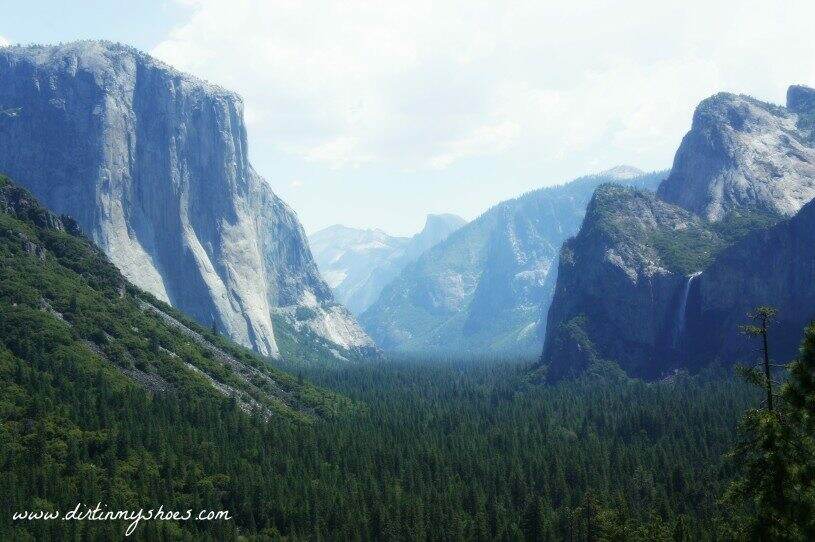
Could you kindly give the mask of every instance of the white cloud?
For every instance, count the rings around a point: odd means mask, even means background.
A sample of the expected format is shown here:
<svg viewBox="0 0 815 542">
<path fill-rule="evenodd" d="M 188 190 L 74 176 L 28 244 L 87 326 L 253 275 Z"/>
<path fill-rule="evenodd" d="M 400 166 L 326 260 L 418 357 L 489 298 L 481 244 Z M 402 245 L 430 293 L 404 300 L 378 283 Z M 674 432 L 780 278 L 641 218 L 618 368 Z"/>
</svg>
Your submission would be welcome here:
<svg viewBox="0 0 815 542">
<path fill-rule="evenodd" d="M 0 47 L 5 47 L 11 44 L 10 40 L 1 35 L 0 36 Z"/>
<path fill-rule="evenodd" d="M 412 2 L 335 2 L 183 0 L 194 6 L 192 16 L 152 52 L 167 62 L 242 93 L 253 138 L 273 142 L 274 149 L 340 169 L 379 162 L 403 169 L 443 168 L 470 157 L 498 155 L 525 160 L 572 160 L 586 162 L 599 155 L 625 156 L 642 165 L 667 164 L 698 100 L 721 89 L 744 92 L 779 101 L 789 82 L 815 84 L 815 40 L 811 40 L 811 21 L 815 20 L 815 3 L 795 0 L 782 6 L 767 2 L 553 2 L 524 1 L 510 3 L 417 0 Z"/>
<path fill-rule="evenodd" d="M 467 133 L 463 134 L 460 138 L 449 141 L 439 142 L 439 153 L 430 157 L 429 163 L 431 167 L 442 169 L 450 165 L 463 157 L 493 154 L 504 150 L 513 144 L 519 133 L 519 127 L 515 122 L 507 121 L 500 124 L 477 127 Z"/>
<path fill-rule="evenodd" d="M 353 135 L 339 135 L 323 142 L 316 143 L 309 147 L 305 146 L 297 150 L 295 146 L 294 150 L 308 160 L 327 163 L 332 169 L 338 169 L 347 166 L 355 167 L 372 161 L 373 157 L 367 154 L 358 137 Z"/>
<path fill-rule="evenodd" d="M 299 188 L 303 186 L 303 182 L 301 180 L 297 179 L 290 181 L 290 187 L 294 189 Z"/>
</svg>

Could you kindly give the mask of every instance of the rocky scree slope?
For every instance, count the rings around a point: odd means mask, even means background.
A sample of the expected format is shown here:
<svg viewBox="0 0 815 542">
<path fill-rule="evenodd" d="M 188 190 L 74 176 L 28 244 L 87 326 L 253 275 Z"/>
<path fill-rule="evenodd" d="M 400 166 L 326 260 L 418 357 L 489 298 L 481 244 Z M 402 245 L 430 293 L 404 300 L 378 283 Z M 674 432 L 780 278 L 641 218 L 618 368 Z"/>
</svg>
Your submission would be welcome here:
<svg viewBox="0 0 815 542">
<path fill-rule="evenodd" d="M 312 333 L 342 357 L 366 354 L 374 345 L 343 306 L 337 304 L 314 264 L 304 232 L 294 213 L 249 164 L 242 102 L 237 95 L 179 72 L 132 48 L 103 42 L 89 41 L 57 46 L 6 47 L 0 50 L 0 104 L 17 112 L 0 120 L 0 169 L 28 188 L 49 208 L 75 218 L 81 228 L 134 284 L 190 315 L 205 326 L 213 325 L 240 343 L 270 357 L 285 354 L 279 347 L 274 320 Z"/>
</svg>

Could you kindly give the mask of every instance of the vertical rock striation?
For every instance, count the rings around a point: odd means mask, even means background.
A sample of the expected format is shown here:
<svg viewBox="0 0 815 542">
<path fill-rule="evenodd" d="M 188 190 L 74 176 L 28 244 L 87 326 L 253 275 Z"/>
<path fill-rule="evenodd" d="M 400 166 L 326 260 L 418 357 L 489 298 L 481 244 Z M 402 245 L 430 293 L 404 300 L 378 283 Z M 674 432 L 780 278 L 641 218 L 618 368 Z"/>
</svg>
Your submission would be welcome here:
<svg viewBox="0 0 815 542">
<path fill-rule="evenodd" d="M 309 326 L 345 349 L 367 349 L 373 345 L 345 309 L 337 305 L 314 265 L 303 230 L 294 212 L 277 197 L 249 163 L 242 102 L 237 95 L 177 71 L 133 48 L 102 42 L 88 41 L 56 46 L 11 47 L 0 50 L 0 104 L 19 110 L 16 117 L 0 120 L 0 169 L 21 182 L 52 210 L 71 215 L 132 282 L 186 312 L 205 325 L 214 324 L 236 340 L 266 355 L 280 355 L 272 319 L 278 314 L 292 315 L 291 307 L 308 306 Z"/>
</svg>

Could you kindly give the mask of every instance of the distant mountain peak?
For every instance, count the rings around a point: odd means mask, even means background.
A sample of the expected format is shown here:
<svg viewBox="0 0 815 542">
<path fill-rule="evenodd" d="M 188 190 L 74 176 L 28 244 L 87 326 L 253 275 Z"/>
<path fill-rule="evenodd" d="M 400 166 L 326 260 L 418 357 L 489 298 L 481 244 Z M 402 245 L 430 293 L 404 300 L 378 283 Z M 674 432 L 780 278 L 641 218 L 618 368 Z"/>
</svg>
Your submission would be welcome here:
<svg viewBox="0 0 815 542">
<path fill-rule="evenodd" d="M 416 236 L 422 236 L 442 228 L 448 234 L 453 230 L 462 226 L 467 222 L 464 219 L 454 214 L 445 213 L 443 214 L 428 214 L 426 217 L 425 224 L 421 232 Z"/>
<path fill-rule="evenodd" d="M 633 166 L 624 164 L 613 167 L 598 174 L 598 176 L 608 177 L 619 180 L 626 180 L 638 177 L 643 176 L 645 172 Z"/>
<path fill-rule="evenodd" d="M 426 222 L 433 220 L 439 220 L 452 221 L 465 222 L 465 220 L 459 216 L 455 214 L 449 213 L 428 213 L 426 216 Z"/>
<path fill-rule="evenodd" d="M 356 237 L 363 236 L 375 236 L 379 237 L 384 236 L 393 237 L 380 228 L 357 228 L 340 224 L 335 224 L 323 228 L 308 235 L 311 238 L 319 238 L 332 235 L 347 235 Z"/>
<path fill-rule="evenodd" d="M 309 236 L 310 246 L 322 274 L 331 287 L 336 297 L 354 313 L 360 314 L 375 301 L 385 286 L 407 265 L 413 262 L 423 253 L 466 223 L 464 219 L 452 214 L 428 214 L 423 229 L 411 237 L 394 237 L 377 228 L 361 229 L 338 225 L 327 227 Z"/>
<path fill-rule="evenodd" d="M 463 352 L 529 354 L 540 350 L 543 322 L 554 288 L 554 271 L 560 243 L 578 230 L 591 195 L 599 185 L 606 182 L 652 189 L 664 178 L 665 173 L 652 173 L 627 179 L 598 175 L 584 176 L 565 184 L 545 187 L 497 204 L 425 252 L 384 289 L 378 299 L 359 317 L 363 326 L 382 349 L 421 354 L 459 353 Z M 621 173 L 635 169 L 628 166 Z"/>
</svg>

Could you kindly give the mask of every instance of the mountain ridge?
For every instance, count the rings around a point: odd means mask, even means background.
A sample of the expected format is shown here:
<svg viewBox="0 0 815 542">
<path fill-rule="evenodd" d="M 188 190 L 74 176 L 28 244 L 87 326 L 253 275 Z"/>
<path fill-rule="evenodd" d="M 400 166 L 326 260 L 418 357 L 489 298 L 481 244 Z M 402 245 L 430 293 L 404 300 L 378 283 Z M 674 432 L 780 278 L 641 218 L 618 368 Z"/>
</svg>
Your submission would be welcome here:
<svg viewBox="0 0 815 542">
<path fill-rule="evenodd" d="M 375 301 L 385 286 L 406 266 L 428 249 L 442 240 L 465 223 L 464 219 L 452 214 L 429 214 L 421 231 L 410 237 L 392 236 L 377 228 L 361 229 L 338 225 L 329 226 L 310 235 L 309 240 L 319 268 L 339 300 L 355 314 L 360 314 Z"/>
<path fill-rule="evenodd" d="M 330 413 L 317 390 L 270 366 L 266 361 L 192 322 L 185 316 L 129 283 L 103 252 L 85 237 L 70 217 L 58 216 L 45 208 L 26 190 L 0 174 L 0 258 L 3 262 L 0 292 L 0 309 L 3 331 L 0 335 L 0 350 L 7 349 L 15 356 L 36 366 L 34 351 L 41 347 L 51 350 L 51 358 L 58 361 L 67 351 L 78 357 L 68 363 L 87 363 L 110 369 L 138 387 L 157 394 L 185 393 L 191 389 L 218 398 L 235 401 L 240 410 L 266 418 L 277 415 L 307 423 L 314 416 Z M 49 342 L 32 340 L 27 335 L 53 338 Z M 332 400 L 329 393 L 324 399 Z"/>
<path fill-rule="evenodd" d="M 532 354 L 539 351 L 542 340 L 542 307 L 550 298 L 554 283 L 552 268 L 560 243 L 577 228 L 593 188 L 607 179 L 653 186 L 665 176 L 660 172 L 620 180 L 613 170 L 609 177 L 602 173 L 583 177 L 562 185 L 542 188 L 497 204 L 435 246 L 402 271 L 399 277 L 385 288 L 376 303 L 360 316 L 361 323 L 382 349 L 411 353 L 448 354 L 452 352 Z M 622 172 L 627 175 L 635 170 L 629 167 Z"/>
</svg>

